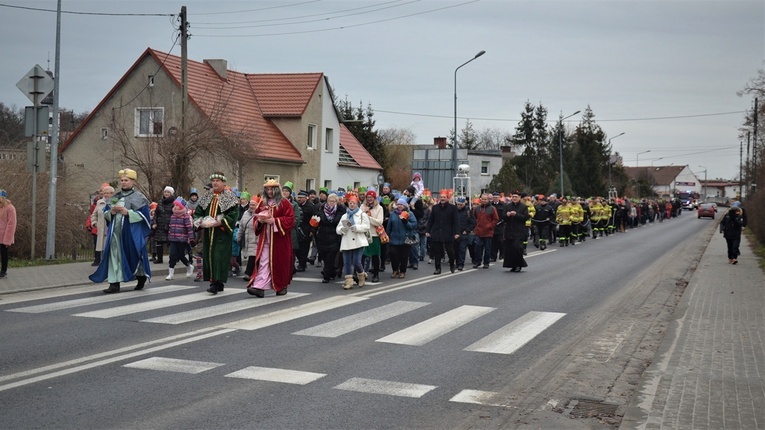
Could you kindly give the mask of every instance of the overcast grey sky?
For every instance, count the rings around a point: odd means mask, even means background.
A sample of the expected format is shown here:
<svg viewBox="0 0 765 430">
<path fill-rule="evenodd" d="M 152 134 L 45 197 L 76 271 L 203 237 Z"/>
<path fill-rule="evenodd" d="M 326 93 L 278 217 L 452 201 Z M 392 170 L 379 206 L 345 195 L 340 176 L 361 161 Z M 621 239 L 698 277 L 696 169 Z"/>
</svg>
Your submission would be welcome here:
<svg viewBox="0 0 765 430">
<path fill-rule="evenodd" d="M 736 179 L 739 169 L 739 128 L 754 99 L 735 95 L 763 66 L 765 55 L 765 1 L 546 0 L 383 0 L 173 1 L 62 0 L 62 15 L 60 105 L 79 112 L 92 110 L 147 47 L 180 55 L 174 16 L 116 16 L 103 14 L 178 14 L 182 5 L 187 5 L 192 37 L 188 43 L 190 59 L 222 58 L 228 60 L 229 68 L 246 73 L 324 72 L 339 97 L 373 106 L 378 128 L 397 127 L 411 130 L 423 145 L 449 133 L 454 121 L 454 69 L 483 49 L 487 53 L 459 70 L 457 77 L 459 130 L 469 118 L 477 130 L 492 127 L 513 132 L 526 101 L 547 107 L 551 121 L 591 106 L 597 122 L 610 137 L 626 132 L 611 142 L 627 165 L 634 166 L 639 155 L 639 165 L 687 165 L 702 178 L 705 165 L 709 178 Z M 14 85 L 35 64 L 54 67 L 56 13 L 0 6 L 0 59 L 0 102 L 21 107 L 30 103 Z M 0 5 L 56 10 L 56 0 L 0 0 Z M 579 115 L 566 122 L 573 128 Z"/>
</svg>

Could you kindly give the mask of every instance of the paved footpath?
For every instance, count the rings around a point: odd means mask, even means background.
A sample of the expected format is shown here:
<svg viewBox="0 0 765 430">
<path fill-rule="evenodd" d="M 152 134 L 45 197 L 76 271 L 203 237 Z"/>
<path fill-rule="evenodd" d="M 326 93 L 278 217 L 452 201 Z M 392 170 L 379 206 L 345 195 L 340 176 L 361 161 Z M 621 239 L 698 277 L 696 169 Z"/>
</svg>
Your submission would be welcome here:
<svg viewBox="0 0 765 430">
<path fill-rule="evenodd" d="M 39 290 L 50 288 L 65 287 L 92 284 L 95 289 L 108 287 L 108 283 L 94 284 L 87 278 L 95 271 L 96 267 L 91 266 L 91 262 L 73 263 L 17 268 L 8 268 L 7 277 L 0 279 L 0 295 L 8 293 Z M 167 260 L 165 264 L 156 265 L 151 262 L 152 280 L 163 280 L 168 272 Z"/>
<path fill-rule="evenodd" d="M 721 234 L 715 233 L 687 287 L 674 315 L 674 319 L 653 361 L 643 375 L 640 386 L 627 409 L 621 425 L 621 429 L 765 429 L 765 277 L 749 247 L 749 241 L 742 235 L 741 254 L 737 265 L 728 264 L 726 243 Z"/>
</svg>

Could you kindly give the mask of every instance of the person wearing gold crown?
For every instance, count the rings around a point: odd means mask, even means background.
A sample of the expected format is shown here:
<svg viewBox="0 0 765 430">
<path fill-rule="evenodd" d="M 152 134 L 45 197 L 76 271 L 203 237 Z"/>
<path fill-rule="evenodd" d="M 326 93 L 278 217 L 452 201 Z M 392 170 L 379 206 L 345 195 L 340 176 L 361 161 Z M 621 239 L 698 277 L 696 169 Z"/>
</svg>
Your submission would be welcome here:
<svg viewBox="0 0 765 430">
<path fill-rule="evenodd" d="M 136 187 L 137 172 L 131 169 L 123 169 L 118 172 L 121 190 L 111 197 L 103 209 L 105 219 L 108 224 L 108 230 L 101 261 L 95 273 L 89 276 L 90 281 L 97 282 L 109 281 L 109 288 L 102 291 L 108 294 L 120 292 L 120 282 L 127 282 L 137 278 L 138 283 L 135 289 L 141 290 L 151 275 L 146 244 L 146 238 L 151 232 L 151 226 L 149 208 L 149 201 Z"/>
<path fill-rule="evenodd" d="M 294 257 L 292 243 L 292 231 L 295 225 L 295 213 L 291 202 L 282 196 L 280 184 L 275 179 L 269 179 L 264 185 L 260 203 L 256 212 L 255 232 L 258 236 L 258 243 L 255 255 L 254 271 L 247 287 L 247 293 L 261 298 L 265 296 L 265 290 L 274 290 L 277 295 L 285 295 L 292 278 Z"/>
<path fill-rule="evenodd" d="M 203 279 L 210 282 L 210 286 L 206 291 L 212 294 L 223 291 L 228 278 L 231 260 L 234 228 L 238 220 L 239 210 L 239 200 L 233 192 L 226 187 L 227 178 L 220 172 L 214 172 L 209 178 L 212 188 L 205 193 L 199 200 L 193 215 L 195 228 L 202 230 Z"/>
</svg>

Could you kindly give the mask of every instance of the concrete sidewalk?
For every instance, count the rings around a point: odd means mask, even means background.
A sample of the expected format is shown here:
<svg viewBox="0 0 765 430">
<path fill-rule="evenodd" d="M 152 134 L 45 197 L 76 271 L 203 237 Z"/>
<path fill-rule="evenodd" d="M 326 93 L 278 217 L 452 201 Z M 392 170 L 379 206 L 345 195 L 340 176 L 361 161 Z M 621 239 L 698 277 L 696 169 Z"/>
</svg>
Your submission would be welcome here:
<svg viewBox="0 0 765 430">
<path fill-rule="evenodd" d="M 674 313 L 674 318 L 654 359 L 642 377 L 640 385 L 627 409 L 621 425 L 623 429 L 765 429 L 765 277 L 749 247 L 749 241 L 742 235 L 741 252 L 737 265 L 728 264 L 726 243 L 721 234 L 715 232 Z"/>
<path fill-rule="evenodd" d="M 17 268 L 8 268 L 7 277 L 0 279 L 0 294 L 39 290 L 50 288 L 65 287 L 92 284 L 96 290 L 102 286 L 107 288 L 108 283 L 94 284 L 87 277 L 96 271 L 96 267 L 91 266 L 91 262 L 84 262 Z M 166 260 L 163 264 L 151 264 L 152 280 L 164 280 L 168 272 L 168 264 Z"/>
</svg>

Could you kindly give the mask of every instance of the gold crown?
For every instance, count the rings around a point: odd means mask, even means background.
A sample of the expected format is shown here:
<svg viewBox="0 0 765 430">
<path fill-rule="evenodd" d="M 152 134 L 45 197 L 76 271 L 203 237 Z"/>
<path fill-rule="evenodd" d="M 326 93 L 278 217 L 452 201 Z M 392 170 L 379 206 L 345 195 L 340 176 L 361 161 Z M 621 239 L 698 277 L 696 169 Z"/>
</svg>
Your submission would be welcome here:
<svg viewBox="0 0 765 430">
<path fill-rule="evenodd" d="M 279 187 L 280 189 L 280 185 L 279 183 L 276 179 L 270 178 L 272 179 L 268 179 L 264 184 L 264 188 L 267 187 Z"/>
</svg>

